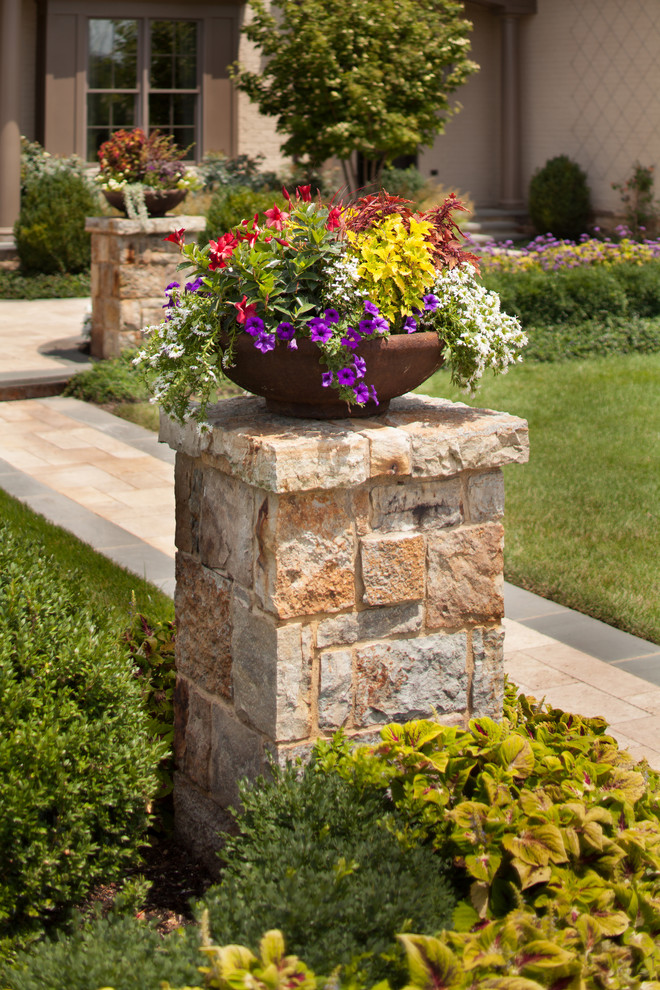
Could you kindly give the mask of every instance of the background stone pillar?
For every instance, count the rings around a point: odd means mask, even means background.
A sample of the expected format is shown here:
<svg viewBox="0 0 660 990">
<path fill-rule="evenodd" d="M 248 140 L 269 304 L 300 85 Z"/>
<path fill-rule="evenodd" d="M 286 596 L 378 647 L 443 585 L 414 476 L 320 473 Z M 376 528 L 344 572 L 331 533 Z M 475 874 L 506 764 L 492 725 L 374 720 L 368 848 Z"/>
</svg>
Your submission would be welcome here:
<svg viewBox="0 0 660 990">
<path fill-rule="evenodd" d="M 20 68 L 21 34 L 21 0 L 0 0 L 0 242 L 13 243 L 13 226 L 19 215 L 20 207 L 20 132 L 19 121 L 21 86 Z"/>
<path fill-rule="evenodd" d="M 100 358 L 116 357 L 123 349 L 140 346 L 142 340 L 141 331 L 146 326 L 160 323 L 163 318 L 164 289 L 169 282 L 181 279 L 181 273 L 175 272 L 181 258 L 178 245 L 163 240 L 176 229 L 185 228 L 187 241 L 194 241 L 199 233 L 205 229 L 206 222 L 203 216 L 171 216 L 149 219 L 146 223 L 117 217 L 93 217 L 86 220 L 85 229 L 91 233 L 91 284 L 92 310 L 91 355 Z"/>
<path fill-rule="evenodd" d="M 177 646 L 175 815 L 178 832 L 194 853 L 212 863 L 220 829 L 229 825 L 228 807 L 237 804 L 239 779 L 263 772 L 268 751 L 281 761 L 308 753 L 315 740 L 342 727 L 355 740 L 374 740 L 383 724 L 430 716 L 462 726 L 475 714 L 502 715 L 503 465 L 527 460 L 527 425 L 522 419 L 413 394 L 393 401 L 386 417 L 361 420 L 303 421 L 266 414 L 264 400 L 238 397 L 210 409 L 211 432 L 163 420 L 160 436 L 176 450 Z"/>
</svg>

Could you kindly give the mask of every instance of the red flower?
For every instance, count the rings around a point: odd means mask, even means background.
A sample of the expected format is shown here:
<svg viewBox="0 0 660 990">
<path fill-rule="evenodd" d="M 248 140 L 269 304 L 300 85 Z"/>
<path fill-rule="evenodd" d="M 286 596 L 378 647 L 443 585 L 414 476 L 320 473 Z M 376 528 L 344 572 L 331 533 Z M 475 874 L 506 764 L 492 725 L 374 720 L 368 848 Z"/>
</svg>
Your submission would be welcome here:
<svg viewBox="0 0 660 990">
<path fill-rule="evenodd" d="M 312 202 L 311 191 L 311 185 L 307 185 L 305 186 L 299 186 L 296 191 L 299 196 L 303 202 Z"/>
<path fill-rule="evenodd" d="M 252 229 L 248 229 L 248 220 L 242 220 L 242 225 L 245 229 L 245 233 L 239 232 L 237 236 L 241 240 L 247 240 L 250 246 L 253 247 L 257 239 L 260 232 L 260 229 L 257 223 L 258 213 L 253 216 Z"/>
<path fill-rule="evenodd" d="M 342 211 L 340 207 L 333 207 L 329 210 L 326 226 L 329 231 L 333 231 L 341 227 L 341 215 Z"/>
<path fill-rule="evenodd" d="M 272 209 L 266 210 L 265 215 L 267 219 L 267 226 L 272 227 L 279 231 L 282 231 L 283 225 L 289 218 L 291 214 L 284 212 L 283 213 L 275 203 Z"/>
<path fill-rule="evenodd" d="M 285 187 L 282 187 L 282 194 L 285 199 L 291 204 L 291 197 L 288 191 Z"/>
<path fill-rule="evenodd" d="M 209 240 L 209 255 L 210 259 L 209 270 L 213 271 L 217 269 L 226 267 L 226 259 L 231 256 L 238 242 L 232 233 L 226 233 L 217 241 Z"/>
<path fill-rule="evenodd" d="M 245 304 L 247 300 L 247 296 L 245 294 L 241 302 L 232 304 L 236 307 L 238 312 L 236 320 L 240 324 L 245 323 L 246 319 L 256 315 L 257 306 L 256 303 L 252 303 L 247 306 Z"/>
<path fill-rule="evenodd" d="M 176 244 L 180 247 L 183 247 L 185 243 L 184 236 L 185 232 L 185 228 L 181 228 L 180 230 L 176 230 L 162 240 L 172 242 Z"/>
</svg>

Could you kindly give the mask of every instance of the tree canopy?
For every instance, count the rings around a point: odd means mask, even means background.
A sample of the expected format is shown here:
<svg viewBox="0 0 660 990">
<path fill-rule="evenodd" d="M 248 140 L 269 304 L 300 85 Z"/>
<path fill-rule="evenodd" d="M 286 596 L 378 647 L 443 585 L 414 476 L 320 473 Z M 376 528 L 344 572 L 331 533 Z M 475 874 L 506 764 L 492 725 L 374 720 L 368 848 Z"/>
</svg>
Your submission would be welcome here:
<svg viewBox="0 0 660 990">
<path fill-rule="evenodd" d="M 354 189 L 356 184 L 350 156 L 359 151 L 370 164 L 369 178 L 376 178 L 382 166 L 401 154 L 415 154 L 420 146 L 430 145 L 456 109 L 450 105 L 449 96 L 479 67 L 469 59 L 471 23 L 465 19 L 462 3 L 450 0 L 274 0 L 271 6 L 263 0 L 250 0 L 253 18 L 242 30 L 267 60 L 259 74 L 235 65 L 231 73 L 238 87 L 257 103 L 262 113 L 277 117 L 277 130 L 287 136 L 282 146 L 283 152 L 316 168 L 332 156 L 342 161 L 347 182 Z"/>
</svg>

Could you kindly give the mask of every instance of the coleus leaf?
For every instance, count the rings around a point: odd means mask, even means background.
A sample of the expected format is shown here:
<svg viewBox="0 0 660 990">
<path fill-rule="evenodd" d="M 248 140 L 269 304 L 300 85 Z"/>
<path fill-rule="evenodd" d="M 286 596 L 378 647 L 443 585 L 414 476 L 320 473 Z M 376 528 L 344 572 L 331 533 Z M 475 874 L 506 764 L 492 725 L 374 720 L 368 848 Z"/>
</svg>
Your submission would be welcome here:
<svg viewBox="0 0 660 990">
<path fill-rule="evenodd" d="M 458 961 L 452 952 L 437 939 L 430 936 L 401 934 L 397 936 L 406 953 L 411 981 L 406 990 L 412 987 L 418 990 L 449 990 L 461 985 L 461 970 Z"/>
</svg>

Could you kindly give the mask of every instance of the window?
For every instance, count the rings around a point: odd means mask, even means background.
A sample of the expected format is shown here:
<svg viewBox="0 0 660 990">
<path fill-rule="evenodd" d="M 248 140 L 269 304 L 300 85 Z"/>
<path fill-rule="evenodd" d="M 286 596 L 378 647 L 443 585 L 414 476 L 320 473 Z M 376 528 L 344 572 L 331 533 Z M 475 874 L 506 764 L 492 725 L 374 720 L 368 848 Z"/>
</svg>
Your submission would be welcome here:
<svg viewBox="0 0 660 990">
<path fill-rule="evenodd" d="M 191 20 L 178 20 L 90 18 L 88 22 L 87 124 L 87 159 L 93 161 L 101 144 L 117 129 L 140 126 L 149 133 L 155 130 L 172 135 L 181 148 L 189 149 L 187 157 L 196 158 L 199 108 L 198 23 Z"/>
</svg>

